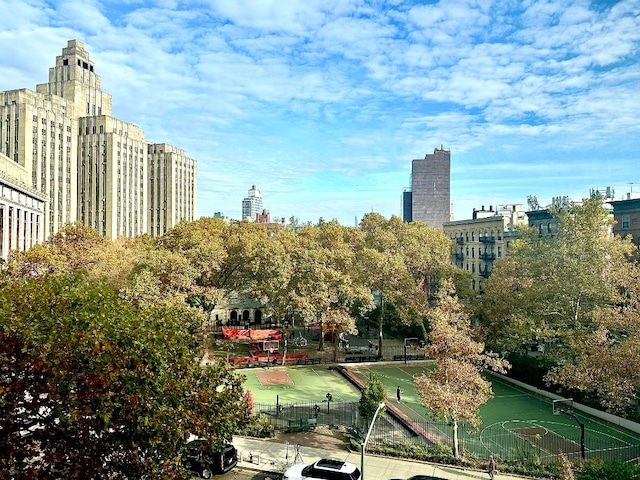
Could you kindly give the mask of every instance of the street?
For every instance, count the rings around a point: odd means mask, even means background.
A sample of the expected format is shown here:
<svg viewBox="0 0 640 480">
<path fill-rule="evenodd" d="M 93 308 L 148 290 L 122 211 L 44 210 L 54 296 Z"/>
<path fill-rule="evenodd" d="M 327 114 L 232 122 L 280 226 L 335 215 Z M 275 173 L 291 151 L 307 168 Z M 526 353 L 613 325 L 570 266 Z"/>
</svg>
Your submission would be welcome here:
<svg viewBox="0 0 640 480">
<path fill-rule="evenodd" d="M 269 479 L 274 480 L 278 480 L 282 474 L 265 472 L 246 469 L 237 466 L 233 469 L 225 474 L 213 476 L 213 480 L 265 480 Z M 192 478 L 194 480 L 200 478 L 200 477 L 194 475 Z"/>
</svg>

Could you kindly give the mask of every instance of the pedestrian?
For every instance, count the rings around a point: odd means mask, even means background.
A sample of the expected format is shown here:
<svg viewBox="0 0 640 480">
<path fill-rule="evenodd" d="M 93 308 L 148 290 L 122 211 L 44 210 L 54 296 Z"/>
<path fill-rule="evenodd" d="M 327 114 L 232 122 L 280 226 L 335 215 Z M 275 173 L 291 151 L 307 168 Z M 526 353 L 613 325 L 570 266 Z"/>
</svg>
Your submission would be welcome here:
<svg viewBox="0 0 640 480">
<path fill-rule="evenodd" d="M 400 387 L 401 386 L 398 386 L 396 392 L 397 399 L 398 403 L 401 403 L 401 395 L 402 391 Z"/>
<path fill-rule="evenodd" d="M 494 476 L 497 472 L 497 468 L 495 459 L 493 455 L 490 455 L 489 458 L 488 468 L 488 472 L 490 480 L 494 480 Z"/>
</svg>

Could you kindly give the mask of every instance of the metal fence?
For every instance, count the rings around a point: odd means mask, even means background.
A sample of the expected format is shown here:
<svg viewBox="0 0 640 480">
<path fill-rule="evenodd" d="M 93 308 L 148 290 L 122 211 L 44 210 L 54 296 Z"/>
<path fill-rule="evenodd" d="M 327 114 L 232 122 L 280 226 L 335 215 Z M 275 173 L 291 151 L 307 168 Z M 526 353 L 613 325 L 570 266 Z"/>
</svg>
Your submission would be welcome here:
<svg viewBox="0 0 640 480">
<path fill-rule="evenodd" d="M 254 411 L 260 413 L 267 418 L 276 430 L 287 431 L 290 427 L 290 423 L 302 420 L 316 419 L 318 425 L 340 426 L 351 427 L 357 425 L 357 403 L 352 402 L 334 401 L 329 401 L 325 400 L 321 402 L 272 403 L 271 404 L 261 403 L 255 403 Z"/>
<path fill-rule="evenodd" d="M 318 363 L 324 364 L 333 363 L 351 363 L 374 362 L 379 361 L 378 349 L 376 344 L 371 348 L 365 347 L 339 348 L 336 353 L 332 350 L 324 351 L 311 351 L 305 350 L 309 359 L 317 359 Z M 425 356 L 412 346 L 405 347 L 402 345 L 383 345 L 382 352 L 382 360 L 391 361 L 399 361 L 424 360 Z M 294 358 L 287 361 L 288 364 L 305 363 Z M 288 353 L 296 353 L 295 347 L 290 347 Z"/>
<path fill-rule="evenodd" d="M 582 455 L 579 435 L 575 438 L 562 436 L 550 431 L 541 433 L 534 430 L 518 429 L 514 430 L 500 429 L 487 429 L 476 431 L 465 425 L 460 425 L 458 431 L 460 451 L 483 458 L 492 453 L 503 461 L 531 461 L 543 463 L 555 463 L 562 453 L 574 461 L 580 460 Z M 358 415 L 358 402 L 325 401 L 321 402 L 273 403 L 255 403 L 255 413 L 261 413 L 278 430 L 285 431 L 308 420 L 315 419 L 312 424 L 343 427 L 357 436 L 368 429 L 368 423 Z M 436 444 L 452 446 L 452 429 L 450 424 L 441 421 L 409 420 L 393 413 L 393 409 L 388 409 L 386 414 L 379 417 L 374 426 L 369 442 L 370 447 L 410 445 L 426 448 L 432 447 Z M 587 459 L 600 458 L 608 461 L 629 462 L 637 463 L 640 458 L 640 445 L 627 443 L 614 439 L 590 438 L 585 438 L 585 455 Z"/>
</svg>

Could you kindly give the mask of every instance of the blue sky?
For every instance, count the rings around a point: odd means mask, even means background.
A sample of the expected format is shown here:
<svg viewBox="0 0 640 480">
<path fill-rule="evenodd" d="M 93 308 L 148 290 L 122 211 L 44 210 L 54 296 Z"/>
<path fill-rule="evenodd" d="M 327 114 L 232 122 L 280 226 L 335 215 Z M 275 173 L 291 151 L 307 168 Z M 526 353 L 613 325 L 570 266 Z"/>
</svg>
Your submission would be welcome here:
<svg viewBox="0 0 640 480">
<path fill-rule="evenodd" d="M 410 185 L 411 161 L 441 146 L 451 150 L 451 193 L 455 220 L 470 218 L 474 207 L 527 202 L 527 196 L 534 195 L 546 206 L 554 196 L 587 197 L 590 188 L 614 187 L 616 198 L 640 189 L 640 7 L 639 1 L 491 0 L 406 1 L 394 0 L 230 0 L 188 1 L 0 0 L 0 90 L 30 88 L 48 80 L 48 70 L 71 38 L 83 41 L 102 78 L 102 90 L 113 95 L 113 116 L 142 127 L 148 141 L 169 143 L 184 149 L 198 162 L 198 217 L 220 211 L 234 218 L 241 217 L 241 201 L 255 183 L 273 217 L 296 217 L 304 222 L 335 218 L 349 226 L 369 211 L 400 215 L 400 192 Z"/>
</svg>

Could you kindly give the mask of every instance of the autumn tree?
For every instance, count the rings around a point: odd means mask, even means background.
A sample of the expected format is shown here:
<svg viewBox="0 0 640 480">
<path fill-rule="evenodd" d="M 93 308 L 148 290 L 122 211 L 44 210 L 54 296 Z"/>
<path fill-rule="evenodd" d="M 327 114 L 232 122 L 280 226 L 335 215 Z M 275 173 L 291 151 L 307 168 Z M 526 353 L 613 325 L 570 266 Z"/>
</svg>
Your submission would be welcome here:
<svg viewBox="0 0 640 480">
<path fill-rule="evenodd" d="M 554 236 L 525 235 L 513 244 L 508 256 L 497 262 L 491 276 L 484 284 L 483 306 L 480 317 L 486 341 L 496 350 L 514 352 L 533 343 L 544 342 L 548 345 L 544 354 L 559 365 L 547 376 L 547 380 L 565 387 L 578 389 L 596 397 L 604 408 L 610 411 L 622 411 L 633 403 L 640 388 L 640 372 L 637 368 L 640 357 L 637 338 L 640 331 L 640 271 L 638 264 L 629 260 L 636 250 L 631 240 L 614 237 L 609 230 L 613 221 L 599 198 L 592 198 L 570 208 L 553 212 L 559 226 Z"/>
<path fill-rule="evenodd" d="M 435 368 L 424 372 L 415 377 L 415 385 L 423 405 L 429 409 L 435 417 L 449 421 L 452 427 L 454 457 L 459 457 L 458 438 L 458 427 L 461 422 L 465 422 L 476 428 L 480 425 L 479 407 L 493 397 L 491 385 L 481 374 L 486 367 L 496 371 L 505 372 L 508 366 L 507 362 L 496 355 L 485 351 L 482 343 L 473 340 L 469 311 L 455 295 L 451 281 L 445 281 L 439 290 L 434 308 L 429 311 L 428 318 L 431 330 L 425 352 L 428 357 L 435 359 Z"/>
<path fill-rule="evenodd" d="M 115 242 L 101 236 L 92 228 L 76 223 L 64 226 L 60 231 L 49 237 L 45 243 L 36 245 L 27 251 L 13 250 L 7 263 L 5 273 L 12 278 L 24 278 L 48 274 L 81 270 L 85 271 L 93 278 L 108 278 L 115 283 L 121 283 L 125 282 L 133 267 L 136 257 L 134 245 L 135 241 L 123 238 Z"/>
<path fill-rule="evenodd" d="M 497 262 L 491 276 L 484 284 L 483 307 L 483 320 L 487 341 L 500 348 L 512 351 L 537 339 L 544 341 L 556 340 L 593 326 L 593 315 L 598 309 L 619 303 L 629 291 L 634 289 L 635 267 L 626 259 L 635 249 L 630 240 L 611 236 L 610 229 L 612 220 L 598 199 L 586 199 L 583 205 L 574 205 L 570 210 L 553 211 L 558 224 L 557 234 L 541 237 L 528 235 L 513 242 L 508 255 Z"/>
<path fill-rule="evenodd" d="M 358 255 L 358 267 L 363 277 L 367 279 L 370 288 L 380 294 L 380 302 L 378 320 L 378 355 L 382 356 L 383 329 L 385 322 L 386 304 L 392 304 L 397 316 L 407 325 L 416 324 L 422 329 L 425 339 L 427 334 L 423 321 L 429 309 L 429 298 L 434 280 L 450 277 L 453 273 L 449 266 L 450 260 L 450 240 L 440 231 L 431 228 L 422 222 L 404 223 L 397 215 L 387 219 L 376 213 L 371 213 L 364 216 L 360 224 L 365 240 L 364 246 Z"/>
<path fill-rule="evenodd" d="M 268 304 L 270 300 L 268 294 L 275 285 L 286 283 L 285 273 L 282 251 L 277 249 L 277 242 L 271 241 L 271 236 L 279 234 L 271 232 L 263 225 L 247 221 L 227 223 L 220 219 L 205 217 L 193 222 L 182 222 L 156 241 L 158 248 L 183 257 L 197 273 L 187 299 L 189 304 L 200 308 L 207 313 L 211 312 L 222 300 L 231 296 L 244 295 L 253 296 Z"/>
<path fill-rule="evenodd" d="M 192 336 L 188 329 L 189 317 L 201 315 L 197 310 L 176 304 L 136 305 L 123 300 L 118 290 L 105 280 L 92 279 L 87 273 L 64 272 L 19 279 L 3 276 L 0 282 L 0 396 L 3 414 L 0 419 L 0 470 L 13 478 L 188 478 L 180 463 L 182 450 L 190 434 L 207 437 L 218 447 L 248 420 L 250 413 L 246 401 L 242 400 L 242 379 L 221 363 L 201 368 L 192 349 Z"/>
<path fill-rule="evenodd" d="M 334 332 L 334 340 L 340 332 L 355 333 L 355 317 L 358 313 L 373 308 L 373 301 L 370 289 L 361 282 L 361 278 L 356 275 L 355 254 L 361 242 L 360 232 L 355 228 L 342 226 L 336 221 L 303 226 L 295 233 L 289 230 L 282 231 L 272 238 L 280 246 L 271 248 L 275 252 L 280 252 L 275 258 L 287 257 L 273 267 L 281 270 L 278 282 L 270 281 L 270 292 L 262 291 L 270 300 L 272 308 L 283 316 L 294 315 L 306 322 L 313 321 L 320 325 L 321 331 L 319 349 L 324 349 L 324 332 Z"/>
</svg>

